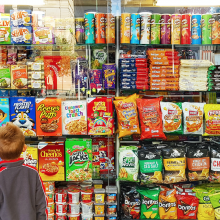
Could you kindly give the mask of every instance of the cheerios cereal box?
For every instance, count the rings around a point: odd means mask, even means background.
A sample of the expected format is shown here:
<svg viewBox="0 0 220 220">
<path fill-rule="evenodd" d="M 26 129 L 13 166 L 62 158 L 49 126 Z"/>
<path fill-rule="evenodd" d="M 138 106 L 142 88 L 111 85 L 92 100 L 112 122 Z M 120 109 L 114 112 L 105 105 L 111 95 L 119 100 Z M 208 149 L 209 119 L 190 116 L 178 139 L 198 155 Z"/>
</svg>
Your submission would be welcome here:
<svg viewBox="0 0 220 220">
<path fill-rule="evenodd" d="M 66 176 L 66 181 L 91 181 L 92 179 L 92 139 L 86 139 L 81 138 L 77 139 L 67 139 L 65 143 L 65 156 Z"/>
<path fill-rule="evenodd" d="M 86 135 L 87 133 L 87 105 L 86 101 L 63 101 L 62 104 L 62 134 L 69 135 Z"/>
<path fill-rule="evenodd" d="M 10 17 L 11 27 L 25 27 L 29 26 L 29 28 L 32 24 L 32 11 L 30 10 L 10 10 Z"/>
<path fill-rule="evenodd" d="M 12 27 L 11 30 L 11 44 L 31 44 L 32 42 L 32 27 Z"/>
</svg>

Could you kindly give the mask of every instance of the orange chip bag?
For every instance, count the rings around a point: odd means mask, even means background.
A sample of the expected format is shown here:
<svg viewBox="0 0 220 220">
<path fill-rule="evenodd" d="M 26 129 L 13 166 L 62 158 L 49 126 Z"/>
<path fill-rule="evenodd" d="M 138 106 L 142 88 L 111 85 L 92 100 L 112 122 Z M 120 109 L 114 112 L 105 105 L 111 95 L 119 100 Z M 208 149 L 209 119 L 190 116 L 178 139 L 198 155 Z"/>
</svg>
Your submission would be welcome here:
<svg viewBox="0 0 220 220">
<path fill-rule="evenodd" d="M 140 131 L 138 117 L 136 101 L 138 95 L 134 94 L 122 100 L 115 100 L 114 102 L 117 114 L 119 130 L 119 138 L 129 135 L 134 134 L 140 134 Z"/>
<path fill-rule="evenodd" d="M 163 134 L 162 119 L 162 114 L 160 108 L 160 101 L 162 100 L 161 96 L 160 98 L 148 99 L 137 99 L 137 103 L 138 107 L 139 115 L 141 123 L 141 139 L 149 139 L 151 138 L 166 139 L 166 137 L 164 133 Z"/>
</svg>

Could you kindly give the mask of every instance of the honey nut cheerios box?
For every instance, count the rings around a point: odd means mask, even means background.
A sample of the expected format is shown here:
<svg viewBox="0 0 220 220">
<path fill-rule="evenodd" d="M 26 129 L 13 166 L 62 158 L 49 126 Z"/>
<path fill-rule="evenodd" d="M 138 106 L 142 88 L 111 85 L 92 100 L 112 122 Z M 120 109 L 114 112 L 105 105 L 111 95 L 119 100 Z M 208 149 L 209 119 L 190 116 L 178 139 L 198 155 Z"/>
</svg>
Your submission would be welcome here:
<svg viewBox="0 0 220 220">
<path fill-rule="evenodd" d="M 43 181 L 61 181 L 65 180 L 64 161 L 64 142 L 60 141 L 61 142 L 39 142 L 38 147 L 38 149 L 39 173 Z"/>
</svg>

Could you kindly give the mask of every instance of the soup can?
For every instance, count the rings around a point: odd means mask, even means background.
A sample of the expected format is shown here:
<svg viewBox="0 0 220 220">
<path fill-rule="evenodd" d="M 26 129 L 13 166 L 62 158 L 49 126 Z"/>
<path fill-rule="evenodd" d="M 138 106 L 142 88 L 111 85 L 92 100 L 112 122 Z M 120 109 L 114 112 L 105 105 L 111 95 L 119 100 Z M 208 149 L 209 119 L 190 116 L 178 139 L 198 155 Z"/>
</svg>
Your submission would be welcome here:
<svg viewBox="0 0 220 220">
<path fill-rule="evenodd" d="M 55 202 L 61 203 L 65 203 L 67 198 L 67 193 L 63 192 L 59 192 L 61 193 L 55 193 Z"/>
<path fill-rule="evenodd" d="M 54 201 L 54 193 L 46 193 L 46 195 L 48 203 L 53 203 Z"/>
<path fill-rule="evenodd" d="M 131 39 L 130 43 L 133 44 L 139 44 L 140 42 L 140 15 L 135 13 L 133 14 L 131 14 Z"/>
<path fill-rule="evenodd" d="M 75 29 L 76 43 L 79 44 L 84 44 L 85 42 L 85 37 L 84 22 L 84 18 L 75 18 Z"/>
<path fill-rule="evenodd" d="M 161 41 L 160 39 L 161 44 L 170 44 L 171 42 L 171 37 L 170 39 L 171 31 L 171 15 L 167 14 L 162 14 L 164 15 L 161 15 Z"/>
<path fill-rule="evenodd" d="M 103 13 L 96 13 L 95 16 L 95 43 L 98 44 L 104 44 L 106 43 L 105 30 L 105 14 Z"/>
<path fill-rule="evenodd" d="M 150 44 L 150 39 L 151 23 L 151 17 L 152 13 L 148 12 L 142 12 L 140 13 L 141 21 L 141 35 L 140 44 Z"/>
<path fill-rule="evenodd" d="M 56 220 L 67 220 L 67 215 L 65 213 L 63 214 L 56 213 L 55 218 L 56 216 Z"/>
<path fill-rule="evenodd" d="M 125 43 L 130 44 L 130 40 L 131 30 L 130 25 L 131 27 L 131 14 L 129 13 L 122 13 L 121 16 L 120 33 L 121 31 L 120 35 L 121 43 Z"/>
<path fill-rule="evenodd" d="M 160 23 L 161 15 L 159 14 L 152 14 L 151 17 L 151 44 L 160 44 Z"/>
<path fill-rule="evenodd" d="M 106 16 L 105 29 L 106 27 L 106 43 L 109 44 L 115 44 L 115 16 L 113 14 L 107 13 Z"/>
<path fill-rule="evenodd" d="M 202 34 L 201 29 L 201 15 L 197 14 L 193 15 L 192 14 L 191 26 L 192 32 L 191 30 L 192 38 L 192 44 L 200 44 L 202 43 L 201 34 Z"/>
<path fill-rule="evenodd" d="M 67 203 L 56 203 L 56 213 L 62 214 L 66 214 L 67 212 Z"/>
<path fill-rule="evenodd" d="M 182 18 L 181 14 L 173 14 L 171 17 L 171 44 L 180 44 L 181 40 L 181 22 Z"/>
<path fill-rule="evenodd" d="M 52 214 L 48 214 L 47 220 L 54 220 L 54 213 Z"/>
<path fill-rule="evenodd" d="M 182 16 L 182 20 L 181 25 L 182 23 L 181 30 L 181 44 L 191 44 L 191 15 L 189 14 L 183 14 Z"/>
<path fill-rule="evenodd" d="M 47 210 L 49 215 L 50 214 L 54 214 L 55 204 L 53 203 L 48 203 Z"/>
<path fill-rule="evenodd" d="M 212 44 L 220 44 L 220 14 L 214 13 L 212 16 L 213 21 L 212 30 Z"/>
<path fill-rule="evenodd" d="M 68 220 L 80 220 L 80 214 L 68 214 Z"/>
<path fill-rule="evenodd" d="M 71 214 L 79 214 L 80 212 L 80 204 L 78 203 L 71 203 L 73 204 L 68 204 L 69 212 Z"/>
<path fill-rule="evenodd" d="M 85 26 L 85 43 L 88 44 L 94 44 L 95 42 L 95 35 L 94 22 L 95 20 L 94 13 L 85 13 L 85 20 L 84 18 Z"/>
<path fill-rule="evenodd" d="M 54 193 L 55 189 L 55 182 L 43 182 L 43 183 L 45 190 L 46 193 Z"/>
<path fill-rule="evenodd" d="M 212 44 L 212 24 L 214 23 L 212 17 L 212 15 L 210 14 L 203 14 L 202 17 L 201 21 L 202 35 L 202 44 Z"/>
</svg>

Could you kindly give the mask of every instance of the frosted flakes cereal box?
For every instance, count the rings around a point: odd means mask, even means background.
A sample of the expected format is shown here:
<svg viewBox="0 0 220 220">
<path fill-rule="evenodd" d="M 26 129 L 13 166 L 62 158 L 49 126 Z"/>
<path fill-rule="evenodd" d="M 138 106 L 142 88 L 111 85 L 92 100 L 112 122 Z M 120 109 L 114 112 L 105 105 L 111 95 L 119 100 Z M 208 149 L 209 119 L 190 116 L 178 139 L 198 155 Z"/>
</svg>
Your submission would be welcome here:
<svg viewBox="0 0 220 220">
<path fill-rule="evenodd" d="M 23 151 L 20 157 L 24 159 L 24 164 L 25 164 L 35 167 L 38 171 L 38 149 L 37 145 L 27 145 L 27 149 L 24 153 Z"/>
<path fill-rule="evenodd" d="M 32 42 L 32 27 L 12 27 L 11 30 L 11 44 L 31 44 Z"/>
<path fill-rule="evenodd" d="M 32 24 L 32 11 L 30 10 L 10 10 L 10 15 L 11 27 L 24 27 L 31 26 Z"/>
<path fill-rule="evenodd" d="M 34 27 L 33 30 L 33 44 L 54 44 L 53 28 L 51 27 Z"/>
<path fill-rule="evenodd" d="M 0 15 L 0 44 L 9 44 L 11 43 L 10 26 L 10 14 L 2 13 Z"/>
<path fill-rule="evenodd" d="M 38 145 L 38 153 L 39 173 L 43 181 L 61 181 L 65 180 L 64 165 L 64 142 L 52 142 L 48 143 L 44 142 L 40 142 Z"/>
<path fill-rule="evenodd" d="M 37 136 L 62 136 L 62 123 L 61 104 L 61 99 L 53 98 L 40 98 L 36 99 L 36 117 L 37 121 L 36 122 L 37 132 Z"/>
<path fill-rule="evenodd" d="M 28 76 L 27 69 L 27 65 L 11 65 L 11 89 L 27 89 L 27 82 Z"/>
<path fill-rule="evenodd" d="M 9 98 L 0 98 L 0 127 L 3 126 L 5 126 L 8 121 L 9 123 Z"/>
<path fill-rule="evenodd" d="M 62 124 L 63 122 L 62 129 L 62 133 L 66 135 L 86 135 L 87 133 L 87 114 L 86 105 L 87 105 L 86 101 L 63 101 L 62 104 Z"/>
</svg>

